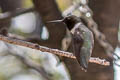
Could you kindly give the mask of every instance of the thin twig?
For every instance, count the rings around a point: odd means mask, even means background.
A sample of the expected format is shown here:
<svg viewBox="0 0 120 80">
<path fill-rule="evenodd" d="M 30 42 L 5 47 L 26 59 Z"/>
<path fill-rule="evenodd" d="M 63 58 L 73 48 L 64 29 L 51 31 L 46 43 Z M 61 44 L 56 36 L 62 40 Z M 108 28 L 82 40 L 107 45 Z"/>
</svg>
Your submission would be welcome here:
<svg viewBox="0 0 120 80">
<path fill-rule="evenodd" d="M 71 53 L 63 51 L 56 49 L 52 49 L 47 47 L 41 46 L 40 45 L 28 42 L 16 39 L 15 39 L 1 35 L 0 36 L 0 40 L 1 40 L 8 43 L 21 46 L 28 47 L 34 49 L 39 50 L 43 52 L 47 52 L 57 55 L 66 57 L 76 59 L 76 57 Z M 110 64 L 108 61 L 102 60 L 98 58 L 95 58 L 91 57 L 89 61 L 90 63 L 94 63 L 106 66 L 109 66 Z"/>
</svg>

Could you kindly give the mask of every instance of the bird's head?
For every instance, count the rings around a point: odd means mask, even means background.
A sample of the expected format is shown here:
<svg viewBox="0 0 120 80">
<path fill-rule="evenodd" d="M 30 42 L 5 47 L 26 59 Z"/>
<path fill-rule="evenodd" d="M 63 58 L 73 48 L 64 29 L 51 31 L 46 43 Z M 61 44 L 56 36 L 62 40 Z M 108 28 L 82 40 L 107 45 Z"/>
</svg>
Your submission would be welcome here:
<svg viewBox="0 0 120 80">
<path fill-rule="evenodd" d="M 78 17 L 73 15 L 70 15 L 65 17 L 61 20 L 57 20 L 51 21 L 48 22 L 52 22 L 56 23 L 61 22 L 65 24 L 70 31 L 75 25 L 77 23 L 81 21 L 79 17 L 78 19 Z"/>
</svg>

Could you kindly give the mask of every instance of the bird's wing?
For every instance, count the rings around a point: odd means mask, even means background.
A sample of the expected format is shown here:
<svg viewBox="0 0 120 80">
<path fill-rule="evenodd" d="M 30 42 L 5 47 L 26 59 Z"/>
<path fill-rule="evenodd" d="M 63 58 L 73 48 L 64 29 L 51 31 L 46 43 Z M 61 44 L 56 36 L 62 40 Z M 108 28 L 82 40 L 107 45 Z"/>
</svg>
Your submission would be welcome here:
<svg viewBox="0 0 120 80">
<path fill-rule="evenodd" d="M 73 50 L 77 60 L 81 67 L 85 70 L 87 69 L 87 65 L 86 61 L 87 63 L 86 59 L 86 55 L 80 51 L 84 49 L 82 48 L 83 46 L 84 41 L 81 34 L 77 34 L 76 30 L 74 34 L 72 34 L 72 36 Z"/>
<path fill-rule="evenodd" d="M 83 27 L 82 29 L 82 25 L 81 27 L 76 27 L 72 33 L 72 38 L 73 46 L 73 50 L 78 62 L 79 62 L 80 65 L 85 71 L 88 67 L 88 63 L 92 52 L 94 41 L 92 40 L 94 40 L 92 32 L 87 29 L 87 28 L 83 26 Z M 81 32 L 82 30 L 84 32 Z M 80 30 L 81 28 L 81 31 Z"/>
</svg>

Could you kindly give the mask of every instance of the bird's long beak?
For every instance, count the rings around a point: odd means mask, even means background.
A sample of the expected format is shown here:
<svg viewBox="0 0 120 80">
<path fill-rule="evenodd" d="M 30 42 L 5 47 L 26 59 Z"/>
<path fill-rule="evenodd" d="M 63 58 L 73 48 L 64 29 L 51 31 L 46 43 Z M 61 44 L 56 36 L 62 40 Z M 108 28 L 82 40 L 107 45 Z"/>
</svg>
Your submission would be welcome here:
<svg viewBox="0 0 120 80">
<path fill-rule="evenodd" d="M 60 23 L 64 21 L 62 20 L 55 20 L 51 21 L 46 22 L 48 23 Z"/>
</svg>

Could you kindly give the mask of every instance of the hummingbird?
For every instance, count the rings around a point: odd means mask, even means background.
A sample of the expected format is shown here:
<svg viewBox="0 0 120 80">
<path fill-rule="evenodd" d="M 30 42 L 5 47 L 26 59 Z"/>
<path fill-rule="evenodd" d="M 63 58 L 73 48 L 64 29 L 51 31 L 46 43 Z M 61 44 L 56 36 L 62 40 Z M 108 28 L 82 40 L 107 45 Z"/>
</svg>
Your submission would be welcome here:
<svg viewBox="0 0 120 80">
<path fill-rule="evenodd" d="M 94 44 L 94 39 L 93 34 L 82 22 L 80 18 L 74 15 L 70 15 L 65 17 L 61 20 L 57 20 L 51 21 L 49 22 L 61 22 L 65 24 L 67 28 L 71 33 L 72 37 L 72 40 L 73 52 L 76 57 L 77 60 L 80 65 L 80 68 L 81 66 L 82 70 L 87 71 L 88 65 L 89 60 L 91 56 Z"/>
</svg>

